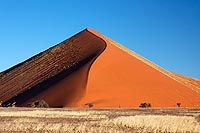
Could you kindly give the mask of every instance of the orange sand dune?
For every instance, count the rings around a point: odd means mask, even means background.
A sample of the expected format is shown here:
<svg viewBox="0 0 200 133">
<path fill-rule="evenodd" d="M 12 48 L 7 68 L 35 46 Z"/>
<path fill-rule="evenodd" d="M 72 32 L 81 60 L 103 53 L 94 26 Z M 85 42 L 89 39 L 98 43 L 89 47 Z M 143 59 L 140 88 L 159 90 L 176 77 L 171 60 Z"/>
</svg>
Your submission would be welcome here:
<svg viewBox="0 0 200 133">
<path fill-rule="evenodd" d="M 138 107 L 139 104 L 143 102 L 147 102 L 151 103 L 154 107 L 175 107 L 177 102 L 181 102 L 183 106 L 188 107 L 192 107 L 196 106 L 200 104 L 200 94 L 188 87 L 178 82 L 172 78 L 168 75 L 161 72 L 167 70 L 162 70 L 158 71 L 157 68 L 151 66 L 157 66 L 154 64 L 149 65 L 149 61 L 144 59 L 136 58 L 124 51 L 127 50 L 121 50 L 121 48 L 111 40 L 90 29 L 89 31 L 98 36 L 106 40 L 107 46 L 106 50 L 101 55 L 95 62 L 92 66 L 90 71 L 86 95 L 84 97 L 79 103 L 79 105 L 83 105 L 85 103 L 94 103 L 95 107 Z"/>
<path fill-rule="evenodd" d="M 48 50 L 40 54 L 35 56 L 28 60 L 15 66 L 0 74 L 0 100 L 4 101 L 7 103 L 16 101 L 20 106 L 24 106 L 28 103 L 39 99 L 43 99 L 52 107 L 86 107 L 85 103 L 93 103 L 94 107 L 138 107 L 143 102 L 149 102 L 154 107 L 176 107 L 176 104 L 180 102 L 182 107 L 198 107 L 200 104 L 200 82 L 199 80 L 169 72 L 151 62 L 101 34 L 91 29 L 86 29 L 78 34 Z"/>
</svg>

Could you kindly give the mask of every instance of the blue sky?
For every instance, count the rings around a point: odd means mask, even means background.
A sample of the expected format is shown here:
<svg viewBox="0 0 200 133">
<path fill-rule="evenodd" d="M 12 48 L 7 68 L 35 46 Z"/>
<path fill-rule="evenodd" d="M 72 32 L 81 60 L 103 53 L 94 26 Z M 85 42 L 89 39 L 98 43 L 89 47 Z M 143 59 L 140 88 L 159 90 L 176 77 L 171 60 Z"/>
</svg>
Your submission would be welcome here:
<svg viewBox="0 0 200 133">
<path fill-rule="evenodd" d="M 164 68 L 171 71 L 200 79 L 200 0 L 0 0 L 0 72 L 27 59 L 36 54 L 66 39 L 80 31 L 88 27 L 91 27 L 125 46 Z"/>
</svg>

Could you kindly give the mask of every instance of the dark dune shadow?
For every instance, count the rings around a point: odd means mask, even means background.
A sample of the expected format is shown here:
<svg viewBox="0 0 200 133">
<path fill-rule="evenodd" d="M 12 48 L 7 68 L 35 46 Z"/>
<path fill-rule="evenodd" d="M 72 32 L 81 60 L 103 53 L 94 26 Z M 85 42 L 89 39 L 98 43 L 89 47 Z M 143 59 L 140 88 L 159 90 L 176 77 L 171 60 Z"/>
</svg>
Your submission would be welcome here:
<svg viewBox="0 0 200 133">
<path fill-rule="evenodd" d="M 39 82 L 19 94 L 12 94 L 12 97 L 8 100 L 3 103 L 5 104 L 16 102 L 18 106 L 25 106 L 26 104 L 35 100 L 43 99 L 44 100 L 52 107 L 54 107 L 75 106 L 77 101 L 84 95 L 87 84 L 89 70 L 92 64 L 99 55 L 104 51 L 106 47 L 106 43 L 103 40 L 86 30 L 84 30 L 84 31 L 80 33 L 73 37 L 74 42 L 72 47 L 78 47 L 79 49 L 78 55 L 79 57 L 70 67 L 57 73 L 53 76 L 49 77 L 49 78 Z M 15 66 L 14 68 L 17 68 L 25 63 L 26 61 L 19 65 Z M 35 56 L 30 59 L 29 60 L 29 61 L 34 60 Z M 11 69 L 6 72 L 10 72 L 13 68 Z M 53 66 L 50 70 L 54 70 Z M 30 82 L 32 82 L 33 79 L 30 79 Z M 59 48 L 59 45 L 55 46 Z M 41 52 L 43 53 L 47 52 L 46 50 L 45 52 Z M 17 81 L 20 82 L 24 82 L 22 81 Z M 62 57 L 58 58 L 62 59 Z"/>
<path fill-rule="evenodd" d="M 83 67 L 87 66 L 87 63 L 94 59 L 95 55 L 91 55 L 93 56 L 88 57 L 85 59 L 81 61 L 77 64 L 64 71 L 63 71 L 56 75 L 40 83 L 28 90 L 16 96 L 5 102 L 5 104 L 11 103 L 15 102 L 20 105 L 21 104 L 22 104 L 26 101 L 38 95 L 52 86 L 56 85 L 57 84 L 65 78 L 66 78 L 70 77 L 68 76 L 74 73 Z M 73 94 L 73 90 L 72 89 L 70 94 Z M 70 91 L 70 87 L 69 90 L 67 91 Z M 49 97 L 49 95 L 46 96 Z M 53 90 L 56 91 L 58 90 Z M 78 82 L 77 84 L 79 84 Z M 44 95 L 46 95 L 45 93 Z M 87 73 L 86 74 L 87 76 Z M 83 81 L 84 83 L 84 80 Z"/>
</svg>

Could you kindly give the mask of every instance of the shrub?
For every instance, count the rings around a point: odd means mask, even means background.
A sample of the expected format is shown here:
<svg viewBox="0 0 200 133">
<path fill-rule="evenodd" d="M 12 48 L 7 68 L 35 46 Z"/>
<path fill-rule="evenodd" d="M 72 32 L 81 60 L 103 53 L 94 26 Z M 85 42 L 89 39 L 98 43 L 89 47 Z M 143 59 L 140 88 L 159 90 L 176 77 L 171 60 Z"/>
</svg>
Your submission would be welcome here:
<svg viewBox="0 0 200 133">
<path fill-rule="evenodd" d="M 50 106 L 43 100 L 38 100 L 36 101 L 35 101 L 31 103 L 30 103 L 26 106 L 31 107 L 35 107 L 44 108 L 48 108 Z"/>
<path fill-rule="evenodd" d="M 94 106 L 93 103 L 88 103 L 84 104 L 89 107 L 87 108 L 90 108 Z"/>
<path fill-rule="evenodd" d="M 181 103 L 177 103 L 177 106 L 180 107 L 181 105 Z"/>
<path fill-rule="evenodd" d="M 146 108 L 151 107 L 151 104 L 149 103 L 144 102 L 146 103 L 141 103 L 139 107 L 144 108 Z"/>
</svg>

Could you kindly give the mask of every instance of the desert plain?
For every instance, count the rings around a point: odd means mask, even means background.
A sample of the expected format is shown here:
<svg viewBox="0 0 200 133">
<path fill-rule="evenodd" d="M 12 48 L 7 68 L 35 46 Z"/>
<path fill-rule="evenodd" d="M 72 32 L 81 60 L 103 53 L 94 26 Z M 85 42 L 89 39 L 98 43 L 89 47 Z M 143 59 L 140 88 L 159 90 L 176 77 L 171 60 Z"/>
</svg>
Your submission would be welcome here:
<svg viewBox="0 0 200 133">
<path fill-rule="evenodd" d="M 15 103 L 17 107 L 0 107 L 0 132 L 70 132 L 75 132 L 85 133 L 92 132 L 115 133 L 134 132 L 149 133 L 153 132 L 160 133 L 173 133 L 177 132 L 200 133 L 200 80 L 171 72 L 164 69 L 107 37 L 99 33 L 92 29 L 88 28 L 47 50 L 36 55 L 27 60 L 16 65 L 0 73 L 0 101 L 5 105 Z M 27 104 L 38 100 L 43 100 L 47 102 L 50 108 L 27 108 Z M 139 108 L 140 103 L 146 103 L 151 104 L 151 108 Z"/>
<path fill-rule="evenodd" d="M 92 132 L 111 133 L 122 133 L 126 132 L 135 133 L 154 133 L 180 133 L 184 132 L 191 133 L 200 133 L 200 109 L 182 108 L 148 108 L 144 109 L 138 108 L 103 108 L 95 109 L 87 108 L 83 109 L 77 108 L 19 108 L 0 108 L 0 132 L 37 132 L 58 133 L 62 132 L 73 133 L 88 133 Z"/>
</svg>

